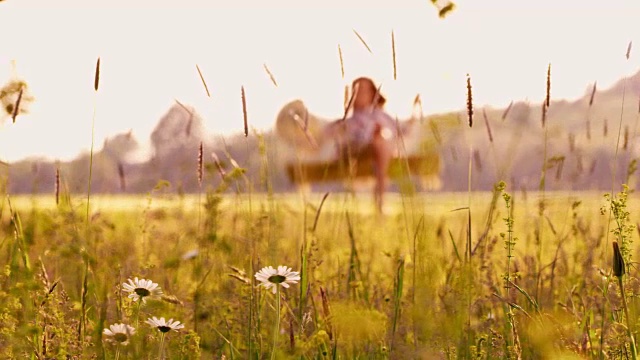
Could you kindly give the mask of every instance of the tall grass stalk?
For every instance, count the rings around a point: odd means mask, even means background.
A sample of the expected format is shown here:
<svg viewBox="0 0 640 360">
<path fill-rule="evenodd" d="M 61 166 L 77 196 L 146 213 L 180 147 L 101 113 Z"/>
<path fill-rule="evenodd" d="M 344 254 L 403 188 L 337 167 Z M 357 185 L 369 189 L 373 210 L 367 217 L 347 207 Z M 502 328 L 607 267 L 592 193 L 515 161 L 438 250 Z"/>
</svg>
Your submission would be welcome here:
<svg viewBox="0 0 640 360">
<path fill-rule="evenodd" d="M 546 203 L 546 177 L 548 166 L 548 127 L 547 120 L 548 110 L 550 106 L 551 96 L 550 92 L 551 88 L 551 64 L 549 63 L 547 68 L 546 91 L 545 98 L 542 105 L 542 113 L 541 117 L 543 130 L 543 155 L 541 172 L 541 176 L 538 189 L 541 195 L 539 202 L 538 223 L 536 259 L 536 278 L 535 295 L 536 301 L 540 302 L 542 275 L 543 268 L 542 261 L 542 257 L 544 245 L 544 215 Z"/>
<path fill-rule="evenodd" d="M 619 127 L 618 136 L 615 149 L 612 173 L 612 178 L 610 198 L 612 204 L 616 200 L 614 192 L 616 183 L 617 162 L 621 131 L 623 118 L 628 76 L 625 76 L 623 83 Z M 606 302 L 604 301 L 602 306 L 601 315 L 600 348 L 599 358 L 603 360 L 605 356 L 604 349 L 605 326 L 604 322 L 606 307 Z M 614 207 L 610 205 L 607 226 L 605 250 L 602 254 L 603 258 L 603 262 L 607 255 L 608 251 L 608 247 L 611 222 L 614 215 Z M 627 61 L 629 60 L 632 42 L 629 42 L 625 56 Z M 606 298 L 608 291 L 608 286 L 603 290 L 603 294 L 606 301 Z M 607 286 L 609 282 L 607 281 Z"/>
<path fill-rule="evenodd" d="M 280 290 L 280 286 L 279 283 L 276 287 L 277 291 L 276 292 L 276 316 L 274 330 L 273 339 L 273 343 L 271 356 L 271 360 L 274 360 L 276 352 L 277 346 L 277 342 L 279 334 L 280 328 L 281 309 L 280 298 L 281 297 Z"/>
<path fill-rule="evenodd" d="M 630 320 L 623 279 L 623 277 L 626 272 L 624 257 L 623 256 L 618 245 L 617 241 L 613 240 L 613 275 L 617 278 L 623 304 L 624 314 L 625 312 L 626 328 L 627 334 L 629 338 L 632 357 L 633 360 L 637 360 L 637 352 L 635 340 L 631 326 Z"/>
<path fill-rule="evenodd" d="M 402 296 L 403 290 L 404 278 L 405 266 L 405 262 L 404 258 L 399 258 L 397 267 L 395 279 L 394 304 L 394 311 L 393 320 L 391 341 L 390 352 L 392 352 L 394 348 L 395 340 L 395 336 L 398 324 L 400 317 Z"/>
<path fill-rule="evenodd" d="M 87 229 L 88 229 L 90 218 L 89 216 L 90 212 L 90 200 L 92 180 L 93 168 L 94 143 L 95 131 L 95 122 L 97 103 L 97 96 L 99 87 L 100 71 L 100 58 L 98 57 L 96 64 L 94 80 L 94 102 L 92 119 L 91 134 L 91 145 L 90 150 L 89 169 L 89 173 L 87 195 L 86 217 Z"/>
</svg>

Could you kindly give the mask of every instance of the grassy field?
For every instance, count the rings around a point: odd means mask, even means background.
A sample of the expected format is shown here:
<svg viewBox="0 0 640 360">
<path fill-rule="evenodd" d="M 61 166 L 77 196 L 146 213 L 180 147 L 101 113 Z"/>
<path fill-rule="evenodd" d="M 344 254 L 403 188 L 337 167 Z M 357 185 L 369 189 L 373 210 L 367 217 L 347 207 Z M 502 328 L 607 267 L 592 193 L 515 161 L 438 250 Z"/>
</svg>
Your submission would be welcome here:
<svg viewBox="0 0 640 360">
<path fill-rule="evenodd" d="M 72 358 L 173 359 L 219 358 L 350 359 L 354 358 L 487 359 L 518 358 L 529 359 L 632 358 L 629 334 L 638 332 L 640 284 L 635 276 L 637 203 L 623 194 L 610 202 L 600 193 L 509 193 L 509 188 L 483 193 L 438 193 L 409 196 L 389 194 L 386 215 L 375 215 L 370 194 L 332 193 L 322 203 L 323 195 L 218 194 L 214 191 L 183 197 L 155 192 L 139 197 L 92 196 L 88 219 L 86 215 L 86 197 L 64 196 L 58 206 L 53 196 L 6 197 L 2 202 L 0 300 L 0 358 L 24 359 Z M 284 265 L 301 274 L 298 282 L 273 293 L 263 288 L 253 275 L 263 267 Z M 164 294 L 133 302 L 123 284 L 136 277 L 157 283 Z M 620 241 L 628 271 L 619 283 L 612 273 L 612 240 Z M 185 327 L 164 333 L 146 321 L 153 316 L 179 320 Z M 136 330 L 119 336 L 104 335 L 104 330 L 121 322 Z M 625 285 L 629 318 L 624 317 L 619 284 Z"/>
</svg>

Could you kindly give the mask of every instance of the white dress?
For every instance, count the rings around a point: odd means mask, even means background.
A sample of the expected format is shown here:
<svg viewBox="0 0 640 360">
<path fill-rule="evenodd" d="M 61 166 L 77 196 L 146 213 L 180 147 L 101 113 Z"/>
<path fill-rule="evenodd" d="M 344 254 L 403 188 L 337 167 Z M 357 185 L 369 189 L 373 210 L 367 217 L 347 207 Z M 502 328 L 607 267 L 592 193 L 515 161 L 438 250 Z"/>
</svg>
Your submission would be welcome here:
<svg viewBox="0 0 640 360">
<path fill-rule="evenodd" d="M 369 145 L 373 139 L 376 125 L 380 125 L 382 136 L 388 139 L 397 137 L 397 128 L 396 121 L 382 109 L 368 109 L 353 112 L 352 116 L 345 119 L 345 139 L 347 143 L 353 150 L 357 151 Z"/>
</svg>

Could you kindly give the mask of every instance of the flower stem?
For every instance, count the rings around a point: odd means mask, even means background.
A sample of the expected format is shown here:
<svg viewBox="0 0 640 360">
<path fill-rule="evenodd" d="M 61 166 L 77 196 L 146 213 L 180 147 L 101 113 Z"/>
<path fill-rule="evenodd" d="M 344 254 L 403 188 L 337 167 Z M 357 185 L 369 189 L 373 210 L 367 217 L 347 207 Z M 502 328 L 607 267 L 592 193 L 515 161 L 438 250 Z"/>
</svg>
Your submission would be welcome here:
<svg viewBox="0 0 640 360">
<path fill-rule="evenodd" d="M 160 359 L 164 359 L 164 346 L 165 334 L 163 331 L 161 334 L 160 348 L 159 353 L 159 357 Z"/>
<path fill-rule="evenodd" d="M 275 355 L 278 335 L 279 335 L 280 321 L 280 286 L 276 284 L 276 318 L 273 339 L 273 345 L 271 357 L 271 360 L 275 359 Z"/>
<path fill-rule="evenodd" d="M 136 314 L 136 327 L 134 328 L 138 329 L 139 325 L 139 317 L 142 300 L 142 298 L 141 297 L 138 301 L 137 305 Z"/>
<path fill-rule="evenodd" d="M 117 345 L 116 347 L 115 360 L 119 360 L 120 354 L 120 345 Z"/>
<path fill-rule="evenodd" d="M 626 321 L 627 333 L 630 339 L 630 345 L 632 357 L 633 360 L 637 360 L 637 351 L 635 341 L 632 330 L 630 326 L 630 323 L 627 303 L 624 289 L 624 285 L 622 280 L 622 276 L 616 276 L 618 280 L 619 287 L 620 287 L 623 305 Z"/>
</svg>

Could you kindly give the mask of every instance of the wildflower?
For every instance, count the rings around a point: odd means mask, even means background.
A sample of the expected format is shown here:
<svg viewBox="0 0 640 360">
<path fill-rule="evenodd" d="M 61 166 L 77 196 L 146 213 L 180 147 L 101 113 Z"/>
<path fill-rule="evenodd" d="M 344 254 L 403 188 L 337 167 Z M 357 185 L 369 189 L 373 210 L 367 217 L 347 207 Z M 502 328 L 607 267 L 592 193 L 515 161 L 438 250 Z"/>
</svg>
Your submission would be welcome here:
<svg viewBox="0 0 640 360">
<path fill-rule="evenodd" d="M 136 277 L 134 280 L 128 279 L 128 283 L 123 283 L 124 292 L 125 291 L 129 293 L 128 297 L 133 299 L 133 301 L 137 301 L 140 299 L 144 304 L 147 297 L 153 298 L 157 298 L 162 295 L 162 291 L 157 283 L 152 282 L 151 280 L 141 279 L 140 280 Z"/>
<path fill-rule="evenodd" d="M 617 241 L 613 241 L 613 272 L 614 276 L 621 278 L 625 273 L 625 263 L 618 244 Z"/>
<path fill-rule="evenodd" d="M 172 330 L 178 331 L 180 329 L 184 328 L 184 325 L 179 322 L 181 321 L 173 321 L 173 318 L 166 321 L 164 317 L 158 318 L 154 317 L 146 319 L 146 323 L 155 328 L 163 334 L 168 332 Z"/>
<path fill-rule="evenodd" d="M 135 329 L 131 326 L 121 323 L 117 323 L 119 324 L 114 324 L 110 325 L 109 329 L 104 329 L 104 335 L 108 336 L 107 341 L 120 345 L 128 345 L 131 335 L 135 333 Z"/>
<path fill-rule="evenodd" d="M 255 278 L 260 281 L 262 286 L 263 286 L 267 289 L 271 289 L 275 295 L 278 285 L 281 285 L 286 288 L 289 288 L 289 284 L 295 284 L 300 278 L 299 272 L 291 271 L 291 268 L 287 268 L 286 266 L 278 266 L 277 270 L 271 266 L 263 268 L 255 274 Z"/>
</svg>

